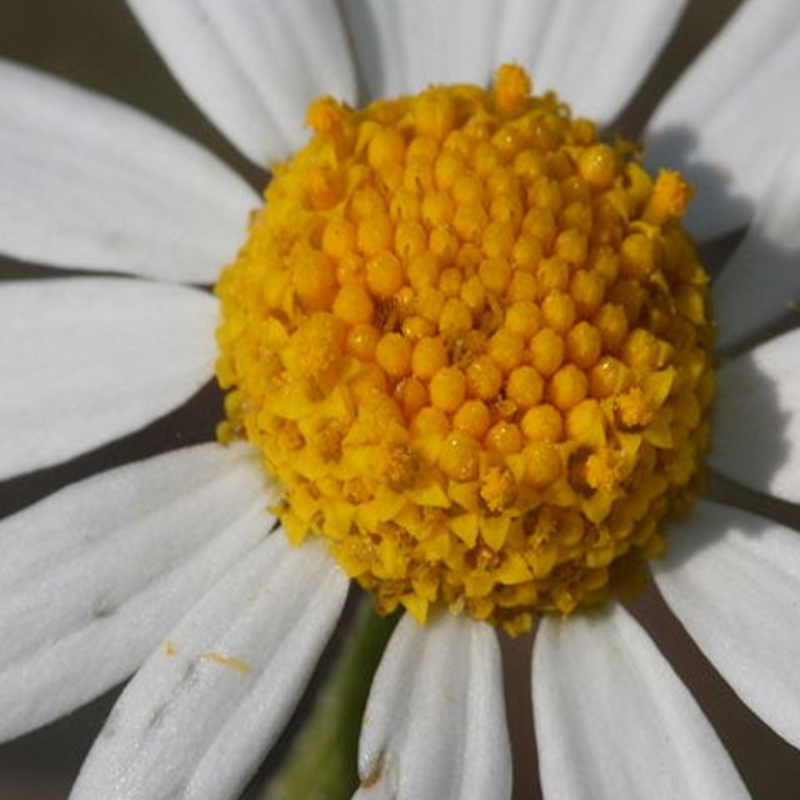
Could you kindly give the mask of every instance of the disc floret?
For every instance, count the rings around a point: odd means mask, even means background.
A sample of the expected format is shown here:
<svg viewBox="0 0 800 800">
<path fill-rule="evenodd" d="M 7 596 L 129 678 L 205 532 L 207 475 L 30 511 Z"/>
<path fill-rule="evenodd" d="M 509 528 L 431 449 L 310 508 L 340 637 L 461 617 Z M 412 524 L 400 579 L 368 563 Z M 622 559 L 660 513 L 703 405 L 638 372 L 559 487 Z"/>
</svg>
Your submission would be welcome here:
<svg viewBox="0 0 800 800">
<path fill-rule="evenodd" d="M 488 92 L 473 86 L 438 87 L 356 111 L 327 97 L 309 108 L 313 138 L 291 161 L 276 167 L 263 208 L 252 217 L 249 240 L 217 286 L 223 309 L 217 375 L 228 394 L 220 438 L 244 437 L 261 448 L 268 469 L 285 490 L 279 513 L 292 542 L 323 535 L 344 570 L 371 592 L 384 613 L 403 605 L 422 622 L 436 603 L 518 632 L 529 627 L 534 611 L 570 610 L 605 598 L 632 565 L 663 547 L 657 526 L 669 509 L 687 503 L 696 488 L 699 454 L 708 440 L 706 413 L 713 392 L 706 276 L 679 222 L 691 190 L 676 172 L 649 177 L 630 143 L 600 141 L 593 123 L 573 117 L 555 95 L 531 96 L 528 76 L 516 66 L 505 66 Z"/>
</svg>

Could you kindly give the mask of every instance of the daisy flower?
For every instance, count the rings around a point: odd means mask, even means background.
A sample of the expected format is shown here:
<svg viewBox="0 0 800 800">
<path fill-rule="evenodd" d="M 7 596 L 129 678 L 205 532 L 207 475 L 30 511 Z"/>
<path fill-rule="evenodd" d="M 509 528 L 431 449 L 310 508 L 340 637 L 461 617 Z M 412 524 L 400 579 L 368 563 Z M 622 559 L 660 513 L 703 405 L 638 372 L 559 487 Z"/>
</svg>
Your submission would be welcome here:
<svg viewBox="0 0 800 800">
<path fill-rule="evenodd" d="M 0 285 L 1 480 L 57 465 L 132 432 L 183 404 L 215 375 L 227 394 L 217 442 L 186 447 L 89 477 L 0 522 L 0 736 L 10 740 L 72 711 L 133 674 L 90 753 L 71 795 L 77 799 L 235 798 L 283 731 L 340 617 L 351 581 L 369 589 L 380 612 L 403 611 L 372 685 L 360 739 L 358 798 L 509 798 L 513 789 L 499 638 L 535 627 L 530 690 L 544 798 L 749 797 L 747 789 L 708 720 L 647 633 L 614 596 L 630 589 L 645 558 L 664 598 L 706 656 L 749 708 L 788 743 L 800 746 L 800 642 L 794 632 L 800 589 L 800 547 L 795 531 L 756 511 L 800 501 L 800 391 L 791 303 L 797 292 L 800 109 L 789 101 L 800 66 L 800 9 L 794 0 L 748 0 L 654 111 L 645 131 L 647 173 L 633 144 L 599 134 L 624 108 L 674 30 L 686 3 L 675 0 L 594 4 L 551 0 L 342 0 L 205 3 L 198 0 L 129 0 L 129 6 L 185 92 L 246 158 L 274 173 L 263 200 L 231 169 L 200 147 L 138 111 L 19 65 L 0 62 L 0 251 L 25 262 L 84 271 L 80 276 L 8 281 Z M 680 220 L 700 242 L 747 229 L 713 289 L 718 368 L 713 378 L 707 277 Z M 710 470 L 752 490 L 723 503 L 698 499 L 701 458 L 713 427 Z M 661 521 L 680 511 L 662 556 Z"/>
</svg>

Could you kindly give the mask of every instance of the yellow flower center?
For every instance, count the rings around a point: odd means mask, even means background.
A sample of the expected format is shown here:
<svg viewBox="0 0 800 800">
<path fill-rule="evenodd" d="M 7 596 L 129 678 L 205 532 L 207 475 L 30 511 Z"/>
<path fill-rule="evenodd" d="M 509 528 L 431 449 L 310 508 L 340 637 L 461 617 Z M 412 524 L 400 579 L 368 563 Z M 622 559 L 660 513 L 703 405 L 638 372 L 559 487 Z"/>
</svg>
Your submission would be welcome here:
<svg viewBox="0 0 800 800">
<path fill-rule="evenodd" d="M 516 66 L 504 66 L 489 91 L 473 86 L 438 87 L 356 111 L 327 97 L 309 107 L 312 141 L 273 173 L 264 208 L 252 217 L 249 239 L 216 288 L 222 303 L 217 379 L 228 392 L 220 439 L 244 437 L 262 450 L 267 468 L 284 489 L 279 515 L 292 542 L 321 535 L 346 573 L 371 592 L 383 613 L 402 605 L 422 622 L 435 604 L 493 622 L 514 633 L 528 629 L 535 611 L 568 611 L 604 599 L 637 564 L 662 548 L 657 526 L 669 509 L 686 504 L 696 489 L 699 453 L 708 441 L 706 414 L 713 392 L 706 275 L 679 221 L 692 192 L 679 175 L 665 171 L 652 180 L 627 141 L 600 142 L 592 122 L 574 118 L 555 95 L 531 96 L 528 76 Z"/>
</svg>

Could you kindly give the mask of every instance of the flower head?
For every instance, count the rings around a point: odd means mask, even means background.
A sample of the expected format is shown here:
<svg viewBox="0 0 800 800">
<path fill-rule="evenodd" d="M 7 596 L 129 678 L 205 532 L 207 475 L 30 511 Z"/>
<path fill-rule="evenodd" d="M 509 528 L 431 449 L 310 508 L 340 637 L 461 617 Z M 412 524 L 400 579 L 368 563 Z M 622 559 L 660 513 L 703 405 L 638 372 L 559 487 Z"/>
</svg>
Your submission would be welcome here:
<svg viewBox="0 0 800 800">
<path fill-rule="evenodd" d="M 668 508 L 693 498 L 710 424 L 709 468 L 781 501 L 798 502 L 800 415 L 795 330 L 771 337 L 797 292 L 798 106 L 787 102 L 800 64 L 800 13 L 796 3 L 749 0 L 658 108 L 647 128 L 649 174 L 636 147 L 598 133 L 625 105 L 676 24 L 682 4 L 346 0 L 207 3 L 130 0 L 130 6 L 188 93 L 246 157 L 275 171 L 264 203 L 218 159 L 139 113 L 21 67 L 0 63 L 0 249 L 25 262 L 127 274 L 11 281 L 0 286 L 1 472 L 10 496 L 32 470 L 60 464 L 158 418 L 195 393 L 215 371 L 227 390 L 221 438 L 249 441 L 188 446 L 86 478 L 0 521 L 0 734 L 11 739 L 67 713 L 133 674 L 72 791 L 77 799 L 235 798 L 276 740 L 295 708 L 337 623 L 352 577 L 372 591 L 381 609 L 406 608 L 376 673 L 360 737 L 357 798 L 511 797 L 511 757 L 499 632 L 485 618 L 517 634 L 537 618 L 530 691 L 545 799 L 694 796 L 744 798 L 748 790 L 699 706 L 642 627 L 618 602 L 586 611 L 627 577 L 630 564 L 660 548 L 659 525 Z M 777 500 L 758 516 L 723 502 L 699 501 L 670 532 L 667 553 L 649 567 L 663 596 L 700 647 L 748 706 L 786 741 L 800 745 L 796 620 L 800 562 L 797 533 L 771 519 Z M 715 408 L 709 423 L 711 326 L 705 277 L 681 219 L 700 240 L 746 227 L 743 239 L 713 289 L 720 347 Z M 218 296 L 190 286 L 215 283 Z"/>
</svg>

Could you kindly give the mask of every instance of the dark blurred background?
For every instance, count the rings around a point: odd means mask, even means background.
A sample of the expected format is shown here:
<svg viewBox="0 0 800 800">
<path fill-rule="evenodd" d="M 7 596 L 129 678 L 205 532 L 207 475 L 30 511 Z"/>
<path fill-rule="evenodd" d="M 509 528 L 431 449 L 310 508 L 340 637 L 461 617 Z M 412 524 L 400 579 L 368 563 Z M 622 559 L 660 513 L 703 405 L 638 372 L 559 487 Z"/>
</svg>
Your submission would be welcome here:
<svg viewBox="0 0 800 800">
<path fill-rule="evenodd" d="M 200 141 L 254 181 L 260 174 L 245 162 L 208 123 L 174 83 L 121 0 L 3 0 L 0 9 L 0 55 L 53 72 L 144 109 Z M 788 800 L 800 796 L 800 753 L 781 741 L 747 711 L 698 652 L 652 589 L 636 604 L 636 612 L 702 704 L 736 762 L 755 800 Z M 0 747 L 0 800 L 65 800 L 82 761 L 117 695 L 114 691 L 89 706 L 44 729 Z M 199 407 L 216 401 L 209 391 L 172 421 L 153 428 L 144 436 L 80 461 L 72 470 L 52 471 L 38 479 L 0 488 L 0 516 L 73 479 L 157 449 L 209 436 L 214 413 Z M 666 50 L 653 73 L 618 123 L 628 136 L 636 136 L 661 95 L 740 3 L 736 0 L 692 0 L 672 44 Z M 529 642 L 515 642 L 509 649 L 510 673 L 526 696 Z M 534 773 L 522 766 L 517 781 L 519 798 L 538 795 Z M 510 721 L 524 732 L 531 724 L 522 703 L 509 703 Z M 0 259 L 0 278 L 29 274 L 30 266 Z M 527 745 L 530 735 L 519 737 Z"/>
</svg>

